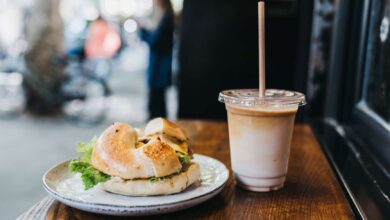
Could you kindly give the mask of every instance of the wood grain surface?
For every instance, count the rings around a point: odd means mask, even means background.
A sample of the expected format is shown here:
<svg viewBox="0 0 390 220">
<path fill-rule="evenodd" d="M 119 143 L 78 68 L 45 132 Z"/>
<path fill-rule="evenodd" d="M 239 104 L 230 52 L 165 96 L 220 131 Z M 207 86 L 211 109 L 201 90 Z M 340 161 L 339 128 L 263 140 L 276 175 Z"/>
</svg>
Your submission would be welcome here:
<svg viewBox="0 0 390 220">
<path fill-rule="evenodd" d="M 258 193 L 241 190 L 235 186 L 232 172 L 226 186 L 221 193 L 209 201 L 184 211 L 163 215 L 138 219 L 225 219 L 236 219 L 240 220 L 249 219 L 355 219 L 353 213 L 334 174 L 309 126 L 305 125 L 296 125 L 292 142 L 292 147 L 286 184 L 281 190 L 267 193 Z M 195 153 L 199 153 L 213 157 L 225 163 L 230 169 L 230 160 L 227 124 L 223 122 L 199 121 L 180 121 L 179 124 L 185 129 L 189 136 L 191 146 Z M 48 205 L 43 200 L 20 218 L 38 216 L 43 216 L 47 219 L 80 219 L 84 220 L 101 219 L 123 219 L 119 217 L 106 216 L 89 213 L 72 208 L 54 200 Z"/>
</svg>

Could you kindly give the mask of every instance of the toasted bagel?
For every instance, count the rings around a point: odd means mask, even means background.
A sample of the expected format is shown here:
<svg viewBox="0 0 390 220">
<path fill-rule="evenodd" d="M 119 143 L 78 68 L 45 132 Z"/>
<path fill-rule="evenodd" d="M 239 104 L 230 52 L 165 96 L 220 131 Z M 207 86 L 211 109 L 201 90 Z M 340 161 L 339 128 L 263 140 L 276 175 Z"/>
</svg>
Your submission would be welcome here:
<svg viewBox="0 0 390 220">
<path fill-rule="evenodd" d="M 105 190 L 114 193 L 131 196 L 143 196 L 160 195 L 178 193 L 184 190 L 189 186 L 199 180 L 200 174 L 200 166 L 196 163 L 192 163 L 186 170 L 180 173 L 172 175 L 161 181 L 152 181 L 148 179 L 136 180 L 125 180 L 121 178 L 115 177 L 112 178 L 106 182 L 101 183 L 101 187 Z"/>
<path fill-rule="evenodd" d="M 172 122 L 166 119 L 162 118 L 158 118 L 152 119 L 152 120 L 148 122 L 144 130 L 144 134 L 145 136 L 157 134 L 165 134 L 169 136 L 177 139 L 180 141 L 187 141 L 188 139 L 187 135 L 185 133 L 182 129 Z"/>
<path fill-rule="evenodd" d="M 152 139 L 146 144 L 138 148 L 136 146 L 138 135 L 136 130 L 131 126 L 125 123 L 115 123 L 104 131 L 100 136 L 95 147 L 93 148 L 91 160 L 93 166 L 102 172 L 111 176 L 116 176 L 125 179 L 160 177 L 169 175 L 177 172 L 182 166 L 174 149 L 162 142 L 157 138 Z"/>
<path fill-rule="evenodd" d="M 188 137 L 182 129 L 172 122 L 166 119 L 162 118 L 156 118 L 148 122 L 144 130 L 142 139 L 149 139 L 152 137 L 159 137 L 161 141 L 169 145 L 175 150 L 183 153 L 188 155 Z"/>
</svg>

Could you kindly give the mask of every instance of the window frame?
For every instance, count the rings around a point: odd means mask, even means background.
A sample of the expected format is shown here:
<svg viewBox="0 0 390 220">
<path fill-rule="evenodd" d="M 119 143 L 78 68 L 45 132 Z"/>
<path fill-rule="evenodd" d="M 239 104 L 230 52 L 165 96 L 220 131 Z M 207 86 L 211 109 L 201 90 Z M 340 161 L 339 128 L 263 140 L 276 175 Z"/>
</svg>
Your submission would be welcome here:
<svg viewBox="0 0 390 220">
<path fill-rule="evenodd" d="M 389 130 L 376 119 L 375 113 L 370 111 L 363 100 L 365 79 L 368 75 L 367 60 L 367 51 L 369 35 L 370 33 L 368 32 L 370 23 L 372 7 L 372 2 L 365 0 L 365 3 L 362 8 L 363 14 L 361 22 L 357 22 L 356 26 L 360 23 L 359 39 L 355 42 L 351 41 L 351 47 L 356 48 L 357 56 L 355 59 L 357 61 L 350 64 L 356 66 L 350 66 L 347 72 L 347 82 L 356 82 L 350 87 L 346 87 L 344 98 L 344 103 L 346 103 L 341 117 L 340 121 L 344 124 L 348 131 L 356 137 L 368 147 L 365 150 L 371 154 L 381 170 L 386 173 L 385 167 L 390 167 L 390 139 Z M 356 32 L 359 27 L 354 27 L 353 27 L 352 33 Z"/>
<path fill-rule="evenodd" d="M 349 131 L 352 136 L 359 137 L 359 141 L 364 142 L 364 145 L 372 147 L 365 150 L 372 154 L 380 167 L 382 167 L 383 172 L 388 173 L 383 168 L 386 164 L 387 155 L 380 153 L 390 149 L 390 136 L 387 131 L 382 125 L 375 121 L 364 111 L 361 102 L 363 94 L 363 87 L 366 61 L 367 39 L 368 37 L 367 30 L 369 23 L 371 4 L 369 0 L 351 2 L 346 0 L 341 2 L 338 6 L 333 39 L 331 57 L 331 66 L 328 81 L 325 109 L 325 118 L 330 118 L 335 120 Z M 371 137 L 375 137 L 374 142 Z"/>
<path fill-rule="evenodd" d="M 314 121 L 312 125 L 321 143 L 323 148 L 344 188 L 358 217 L 363 219 L 384 214 L 387 206 L 390 204 L 389 199 L 390 186 L 388 184 L 390 177 L 385 154 L 386 150 L 390 150 L 390 135 L 386 129 L 366 114 L 359 103 L 363 96 L 364 79 L 368 38 L 367 32 L 372 8 L 371 1 L 367 0 L 358 1 L 342 0 L 336 4 L 336 14 L 332 39 L 330 69 L 328 76 L 327 83 L 324 118 Z M 379 209 L 374 210 L 366 209 L 373 204 Z"/>
</svg>

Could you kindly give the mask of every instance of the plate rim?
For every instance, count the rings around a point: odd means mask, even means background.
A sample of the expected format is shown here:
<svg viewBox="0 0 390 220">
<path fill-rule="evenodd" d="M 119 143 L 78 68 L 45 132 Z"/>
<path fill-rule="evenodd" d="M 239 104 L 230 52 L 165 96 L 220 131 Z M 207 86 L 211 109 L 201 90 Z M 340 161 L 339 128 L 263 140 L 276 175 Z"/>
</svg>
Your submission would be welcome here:
<svg viewBox="0 0 390 220">
<path fill-rule="evenodd" d="M 214 193 L 215 192 L 223 189 L 228 181 L 230 176 L 229 170 L 224 163 L 214 158 L 205 155 L 199 154 L 193 154 L 199 156 L 204 157 L 207 159 L 211 159 L 219 163 L 223 168 L 226 173 L 226 180 L 218 187 L 209 192 L 193 197 L 175 202 L 151 205 L 123 205 L 109 204 L 89 202 L 74 199 L 63 196 L 51 189 L 47 184 L 46 178 L 49 173 L 55 168 L 65 163 L 70 163 L 71 159 L 59 163 L 53 166 L 46 171 L 42 177 L 42 183 L 45 190 L 50 194 L 55 197 L 60 198 L 63 200 L 82 205 L 97 206 L 108 208 L 108 207 L 133 209 L 136 208 L 150 208 L 164 206 L 171 206 L 179 204 L 191 202 L 192 200 L 196 200 Z M 109 193 L 115 196 L 126 196 L 121 194 Z M 157 195 L 160 196 L 170 196 L 168 195 Z M 148 196 L 151 197 L 157 197 L 155 196 Z M 126 197 L 131 197 L 130 195 Z M 181 192 L 177 193 L 178 194 Z"/>
</svg>

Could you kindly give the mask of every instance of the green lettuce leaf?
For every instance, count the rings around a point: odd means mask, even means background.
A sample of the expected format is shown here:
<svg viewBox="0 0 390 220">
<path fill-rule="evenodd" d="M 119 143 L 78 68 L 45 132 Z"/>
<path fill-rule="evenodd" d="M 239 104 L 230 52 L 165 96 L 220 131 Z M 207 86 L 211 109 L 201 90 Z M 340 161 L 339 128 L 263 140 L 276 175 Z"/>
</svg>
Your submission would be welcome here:
<svg viewBox="0 0 390 220">
<path fill-rule="evenodd" d="M 188 167 L 191 163 L 191 159 L 193 159 L 192 155 L 187 155 L 180 152 L 177 152 L 179 159 L 180 163 L 181 163 L 183 168 L 181 169 L 184 169 Z"/>
<path fill-rule="evenodd" d="M 72 172 L 76 172 L 81 173 L 81 178 L 83 182 L 85 190 L 87 190 L 92 188 L 96 185 L 101 182 L 104 182 L 110 179 L 110 176 L 101 172 L 93 167 L 91 164 L 82 161 L 82 160 L 78 159 L 74 159 L 70 162 L 69 166 L 69 170 Z"/>
<path fill-rule="evenodd" d="M 97 137 L 95 135 L 95 137 L 91 139 L 88 143 L 79 143 L 77 147 L 76 152 L 81 153 L 82 155 L 81 160 L 88 163 L 91 163 L 91 159 L 93 147 L 96 145 L 97 141 Z"/>
<path fill-rule="evenodd" d="M 81 158 L 77 158 L 72 160 L 69 164 L 68 168 L 71 172 L 80 173 L 81 173 L 81 179 L 82 179 L 85 190 L 92 188 L 96 185 L 101 182 L 104 182 L 112 178 L 108 175 L 103 173 L 95 168 L 91 165 L 91 158 L 93 147 L 96 145 L 97 139 L 95 136 L 92 140 L 87 143 L 82 143 L 78 144 L 78 146 L 76 150 L 77 152 L 82 154 Z"/>
<path fill-rule="evenodd" d="M 167 178 L 168 177 L 150 177 L 149 179 L 152 183 L 161 182 L 165 182 Z"/>
</svg>

